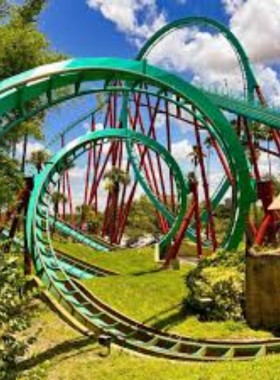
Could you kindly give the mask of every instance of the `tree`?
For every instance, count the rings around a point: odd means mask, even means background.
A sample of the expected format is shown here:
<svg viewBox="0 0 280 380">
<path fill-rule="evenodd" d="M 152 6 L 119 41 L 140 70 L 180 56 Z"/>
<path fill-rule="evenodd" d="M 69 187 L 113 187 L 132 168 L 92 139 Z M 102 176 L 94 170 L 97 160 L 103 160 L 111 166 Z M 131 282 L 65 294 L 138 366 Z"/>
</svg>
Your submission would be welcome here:
<svg viewBox="0 0 280 380">
<path fill-rule="evenodd" d="M 87 223 L 87 222 L 90 217 L 90 213 L 91 215 L 92 210 L 91 206 L 87 204 L 83 204 L 81 205 L 76 207 L 76 213 L 78 217 L 79 215 L 79 221 L 80 227 L 83 231 L 84 224 Z"/>
<path fill-rule="evenodd" d="M 28 120 L 22 123 L 21 122 L 19 133 L 21 137 L 21 141 L 23 138 L 23 145 L 21 163 L 21 170 L 24 174 L 27 158 L 28 143 L 31 136 L 33 138 L 36 140 L 43 140 L 43 134 L 41 129 L 42 121 L 42 116 L 31 119 L 33 120 Z"/>
<path fill-rule="evenodd" d="M 140 238 L 142 236 L 146 234 L 150 234 L 155 237 L 159 236 L 161 232 L 159 224 L 158 217 L 156 210 L 152 203 L 149 200 L 146 195 L 142 195 L 140 198 L 134 201 L 131 207 L 125 232 L 129 239 L 133 242 Z"/>
<path fill-rule="evenodd" d="M 8 17 L 7 22 L 0 24 L 0 80 L 7 78 L 38 66 L 60 60 L 64 57 L 66 57 L 50 49 L 49 43 L 45 35 L 37 29 L 37 20 L 47 0 L 26 0 L 22 6 L 13 6 Z"/>
<path fill-rule="evenodd" d="M 271 138 L 271 131 L 267 127 L 262 124 L 261 124 L 258 122 L 252 122 L 250 126 L 250 129 L 254 138 L 254 140 L 258 142 L 262 140 L 266 140 Z"/>
<path fill-rule="evenodd" d="M 7 17 L 9 13 L 10 7 L 9 2 L 6 0 L 0 0 L 0 20 L 6 19 L 4 18 Z"/>
<path fill-rule="evenodd" d="M 280 183 L 279 174 L 277 175 L 279 176 L 268 173 L 263 176 L 263 178 L 264 180 L 271 181 L 273 185 L 273 188 L 276 195 L 280 194 Z"/>
<path fill-rule="evenodd" d="M 43 10 L 46 4 L 46 0 L 25 0 L 25 1 L 22 6 L 17 9 L 17 12 L 19 16 L 24 22 L 25 23 L 30 23 L 37 22 L 39 16 Z"/>
<path fill-rule="evenodd" d="M 40 173 L 45 163 L 50 159 L 50 155 L 48 151 L 41 149 L 43 150 L 37 150 L 32 152 L 30 157 L 29 162 L 34 165 L 37 170 L 38 173 Z"/>
<path fill-rule="evenodd" d="M 82 204 L 82 205 L 76 207 L 76 215 L 78 218 L 78 222 L 82 231 L 84 228 L 85 223 L 86 225 L 87 231 L 91 233 L 96 234 L 98 231 L 101 225 L 102 218 L 102 214 L 100 213 L 96 213 L 96 212 L 91 205 L 86 204 Z"/>
<path fill-rule="evenodd" d="M 112 166 L 112 169 L 108 171 L 104 174 L 105 184 L 105 189 L 109 191 L 111 198 L 110 215 L 109 217 L 110 221 L 109 225 L 111 226 L 109 233 L 110 234 L 111 242 L 112 243 L 114 242 L 114 238 L 116 234 L 117 223 L 118 207 L 118 203 L 119 193 L 122 185 L 126 186 L 130 183 L 130 179 L 129 174 L 121 169 Z"/>
<path fill-rule="evenodd" d="M 196 145 L 193 145 L 192 150 L 187 156 L 190 159 L 194 166 L 195 169 L 195 171 L 199 163 L 200 157 L 202 154 L 202 158 L 207 156 L 199 149 L 200 148 Z"/>
<path fill-rule="evenodd" d="M 46 3 L 46 0 L 25 0 L 22 5 L 16 5 L 11 1 L 6 1 L 0 0 L 0 81 L 33 68 L 49 63 L 59 61 L 65 58 L 66 56 L 51 50 L 47 39 L 45 35 L 37 29 L 37 20 Z M 39 139 L 43 139 L 43 135 L 41 127 L 44 121 L 45 113 L 43 112 L 39 115 L 35 116 L 12 130 L 6 140 L 10 144 L 9 151 L 15 157 L 16 144 L 23 140 L 23 146 L 21 164 L 22 171 L 24 172 L 29 138 Z M 28 108 L 33 106 L 32 102 Z"/>
<path fill-rule="evenodd" d="M 19 335 L 31 325 L 31 318 L 33 313 L 32 294 L 22 294 L 26 283 L 26 279 L 23 274 L 22 267 L 19 262 L 19 258 L 13 255 L 7 255 L 3 254 L 1 245 L 0 248 L 0 309 L 0 379 L 16 379 L 16 365 L 19 358 L 23 357 L 31 343 L 35 340 L 35 336 L 27 338 Z"/>
<path fill-rule="evenodd" d="M 6 155 L 0 150 L 0 176 L 1 180 L 0 193 L 0 227 L 3 221 L 2 218 L 3 211 L 7 212 L 11 205 L 14 203 L 17 192 L 23 187 L 23 177 L 19 169 L 17 161 L 10 158 Z"/>
</svg>

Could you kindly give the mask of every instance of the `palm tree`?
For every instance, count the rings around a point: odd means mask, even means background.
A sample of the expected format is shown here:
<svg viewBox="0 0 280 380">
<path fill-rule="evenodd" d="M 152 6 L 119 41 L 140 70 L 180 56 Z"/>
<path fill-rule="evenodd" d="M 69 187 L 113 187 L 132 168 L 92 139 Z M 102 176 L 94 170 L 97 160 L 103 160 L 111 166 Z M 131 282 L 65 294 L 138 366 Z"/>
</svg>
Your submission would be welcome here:
<svg viewBox="0 0 280 380">
<path fill-rule="evenodd" d="M 86 223 L 86 229 L 88 233 L 96 234 L 100 225 L 101 220 L 102 218 L 102 214 L 98 213 L 94 210 L 93 206 L 87 204 L 83 204 L 81 205 L 76 207 L 76 215 L 79 216 L 78 220 L 80 225 L 80 229 L 83 231 Z"/>
<path fill-rule="evenodd" d="M 187 156 L 189 158 L 190 158 L 192 163 L 193 163 L 195 171 L 196 173 L 196 169 L 199 163 L 200 155 L 202 155 L 202 158 L 207 156 L 199 149 L 200 148 L 196 145 L 193 145 L 192 150 Z"/>
<path fill-rule="evenodd" d="M 54 217 L 53 234 L 55 231 L 55 225 L 57 221 L 59 210 L 59 205 L 67 203 L 67 197 L 62 193 L 58 191 L 54 191 L 56 192 L 52 193 L 51 199 L 54 206 Z"/>
<path fill-rule="evenodd" d="M 40 173 L 43 168 L 44 164 L 50 159 L 50 155 L 48 152 L 48 151 L 41 149 L 43 150 L 37 150 L 32 152 L 29 161 L 29 163 L 33 164 L 37 170 L 38 173 Z"/>
<path fill-rule="evenodd" d="M 84 224 L 87 223 L 89 218 L 90 218 L 92 211 L 92 209 L 90 205 L 86 204 L 82 204 L 82 205 L 76 207 L 76 214 L 80 216 L 79 221 L 80 219 L 80 227 L 82 231 L 84 228 Z"/>
<path fill-rule="evenodd" d="M 130 183 L 130 178 L 129 174 L 121 169 L 114 167 L 104 174 L 104 179 L 106 180 L 105 185 L 105 189 L 109 191 L 112 200 L 111 203 L 111 210 L 110 214 L 111 222 L 111 230 L 109 231 L 110 235 L 111 243 L 113 243 L 114 238 L 116 234 L 116 227 L 118 207 L 118 201 L 121 185 L 126 186 Z"/>
<path fill-rule="evenodd" d="M 39 115 L 38 117 L 34 117 L 33 119 L 27 120 L 22 123 L 20 128 L 23 132 L 23 148 L 21 162 L 21 171 L 24 172 L 25 170 L 26 159 L 27 157 L 28 145 L 30 137 L 34 138 L 36 140 L 43 140 L 43 135 L 41 126 L 42 122 L 42 121 Z"/>
</svg>

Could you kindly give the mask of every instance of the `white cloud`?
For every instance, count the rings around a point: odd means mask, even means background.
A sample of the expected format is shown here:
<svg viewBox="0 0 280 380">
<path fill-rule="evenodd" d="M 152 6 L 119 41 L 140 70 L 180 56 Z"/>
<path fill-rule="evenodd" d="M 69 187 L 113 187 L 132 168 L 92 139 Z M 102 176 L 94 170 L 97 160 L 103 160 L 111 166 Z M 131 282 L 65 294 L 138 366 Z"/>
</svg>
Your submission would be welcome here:
<svg viewBox="0 0 280 380">
<path fill-rule="evenodd" d="M 247 52 L 251 60 L 256 63 L 273 62 L 280 59 L 280 44 L 279 40 L 280 30 L 280 0 L 248 0 L 237 8 L 230 21 L 230 28 L 241 41 Z"/>
<path fill-rule="evenodd" d="M 280 107 L 280 77 L 278 73 L 274 70 L 272 68 L 263 66 L 264 65 L 259 65 L 256 69 L 257 76 L 263 92 L 264 92 L 265 96 L 270 99 L 270 103 L 276 107 Z"/>
<path fill-rule="evenodd" d="M 186 157 L 193 151 L 191 143 L 186 139 L 185 139 L 178 142 L 173 143 L 171 147 L 172 155 L 175 159 L 179 161 L 185 160 L 189 159 Z"/>
<path fill-rule="evenodd" d="M 236 12 L 244 3 L 244 0 L 224 0 L 222 1 L 225 7 L 226 11 L 228 14 L 232 14 Z"/>
<path fill-rule="evenodd" d="M 87 4 L 89 7 L 100 11 L 105 18 L 113 22 L 119 30 L 123 32 L 137 45 L 141 45 L 144 39 L 148 38 L 154 32 L 165 24 L 166 20 L 164 12 L 159 12 L 157 5 L 156 0 L 101 0 L 87 0 Z"/>
<path fill-rule="evenodd" d="M 272 156 L 268 157 L 267 153 L 261 152 L 260 159 L 259 157 L 258 163 L 259 169 L 261 173 L 262 176 L 269 174 L 270 168 L 271 166 L 272 172 L 275 175 L 279 175 L 280 169 L 280 162 L 278 157 Z"/>
</svg>

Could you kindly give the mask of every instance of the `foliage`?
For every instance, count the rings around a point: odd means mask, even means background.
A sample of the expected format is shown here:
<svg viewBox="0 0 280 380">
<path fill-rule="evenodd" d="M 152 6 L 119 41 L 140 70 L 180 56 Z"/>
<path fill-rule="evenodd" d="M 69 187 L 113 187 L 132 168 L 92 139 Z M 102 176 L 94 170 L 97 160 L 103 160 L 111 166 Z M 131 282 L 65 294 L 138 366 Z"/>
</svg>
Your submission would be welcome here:
<svg viewBox="0 0 280 380">
<path fill-rule="evenodd" d="M 121 169 L 116 167 L 112 167 L 111 169 L 107 171 L 104 175 L 105 183 L 105 188 L 110 193 L 111 199 L 109 210 L 109 214 L 107 216 L 107 227 L 106 232 L 110 237 L 111 243 L 116 242 L 117 236 L 117 223 L 118 209 L 119 197 L 121 186 L 127 186 L 130 182 L 130 178 L 129 173 Z"/>
<path fill-rule="evenodd" d="M 17 13 L 20 18 L 25 22 L 23 23 L 29 23 L 36 22 L 40 14 L 44 8 L 46 4 L 46 0 L 25 0 L 22 6 L 18 8 L 17 9 Z"/>
<path fill-rule="evenodd" d="M 232 215 L 232 209 L 230 203 L 231 200 L 227 200 L 226 198 L 226 202 L 218 205 L 215 210 L 215 216 L 220 219 L 230 219 Z"/>
<path fill-rule="evenodd" d="M 273 174 L 270 174 L 268 173 L 263 176 L 263 180 L 271 181 L 273 186 L 274 191 L 276 195 L 280 194 L 280 182 L 279 177 Z"/>
<path fill-rule="evenodd" d="M 109 192 L 114 193 L 118 193 L 121 185 L 128 185 L 130 182 L 130 178 L 128 173 L 116 167 L 112 167 L 112 169 L 107 171 L 104 175 L 104 178 L 106 182 L 105 187 Z"/>
<path fill-rule="evenodd" d="M 55 218 L 57 218 L 59 210 L 59 205 L 61 204 L 63 205 L 67 203 L 67 198 L 64 194 L 59 191 L 56 191 L 52 193 L 51 198 L 52 203 L 53 203 L 55 215 Z"/>
<path fill-rule="evenodd" d="M 250 128 L 252 131 L 255 141 L 266 140 L 267 140 L 271 141 L 273 138 L 271 131 L 271 130 L 264 125 L 259 123 L 260 122 L 252 122 Z"/>
<path fill-rule="evenodd" d="M 188 290 L 188 295 L 185 302 L 186 310 L 197 313 L 201 319 L 208 320 L 226 320 L 230 319 L 237 320 L 241 320 L 245 317 L 243 312 L 244 306 L 245 258 L 244 252 L 240 250 L 236 252 L 229 252 L 221 251 L 211 257 L 203 259 L 194 269 L 187 274 L 186 279 L 186 283 Z"/>
<path fill-rule="evenodd" d="M 29 160 L 30 163 L 34 165 L 37 170 L 38 174 L 41 171 L 45 163 L 50 159 L 50 155 L 48 151 L 41 149 L 43 150 L 39 150 L 33 151 L 31 152 L 31 156 Z"/>
<path fill-rule="evenodd" d="M 101 228 L 103 215 L 99 212 L 96 212 L 92 206 L 87 204 L 83 204 L 81 205 L 76 207 L 76 221 L 81 227 L 82 228 L 85 222 L 87 230 L 90 233 L 96 234 L 99 230 Z"/>
<path fill-rule="evenodd" d="M 125 232 L 130 239 L 130 240 L 135 241 L 145 234 L 150 234 L 154 236 L 158 236 L 160 234 L 160 230 L 159 226 L 158 219 L 155 207 L 154 207 L 145 195 L 142 195 L 139 199 L 134 201 L 131 207 L 130 214 L 129 213 L 128 223 Z"/>
<path fill-rule="evenodd" d="M 16 364 L 20 358 L 24 356 L 29 346 L 35 340 L 34 336 L 24 339 L 20 334 L 30 326 L 31 318 L 33 312 L 31 304 L 32 295 L 22 294 L 26 283 L 23 273 L 19 264 L 19 259 L 15 256 L 6 256 L 2 253 L 0 257 L 0 378 L 7 379 L 12 377 Z"/>
<path fill-rule="evenodd" d="M 11 1 L 5 1 L 1 0 L 0 3 L 0 80 L 2 80 L 31 69 L 45 64 L 58 61 L 66 57 L 50 49 L 49 43 L 46 37 L 42 32 L 38 30 L 37 20 L 46 3 L 46 0 L 26 0 L 20 5 L 16 5 Z M 42 129 L 45 113 L 43 112 L 24 122 L 19 126 L 14 128 L 9 134 L 5 136 L 5 145 L 8 146 L 9 150 L 15 158 L 17 144 L 23 140 L 24 142 L 22 154 L 22 171 L 24 171 L 29 137 L 37 139 L 43 139 Z M 33 104 L 26 105 L 26 109 L 30 108 Z M 2 12 L 5 18 L 1 18 Z M 3 140 L 1 144 L 3 147 Z"/>
<path fill-rule="evenodd" d="M 0 150 L 0 176 L 1 180 L 0 193 L 0 212 L 8 207 L 13 201 L 17 192 L 22 188 L 23 184 L 23 180 L 22 175 L 19 170 L 17 161 L 14 160 L 8 157 L 2 152 Z"/>
<path fill-rule="evenodd" d="M 203 363 L 173 363 L 169 361 L 152 358 L 138 357 L 117 348 L 113 347 L 111 354 L 105 360 L 99 356 L 100 348 L 91 340 L 85 340 L 85 346 L 77 345 L 82 340 L 75 331 L 71 329 L 50 310 L 45 309 L 44 313 L 40 315 L 40 321 L 44 327 L 38 343 L 33 346 L 34 364 L 38 363 L 34 370 L 41 367 L 42 363 L 41 357 L 49 357 L 45 362 L 46 378 L 56 380 L 73 379 L 86 380 L 90 378 L 117 380 L 145 380 L 151 377 L 160 380 L 235 380 L 240 377 L 249 380 L 267 380 L 278 379 L 280 358 L 278 354 L 253 361 L 224 361 L 207 365 Z M 266 339 L 272 336 L 268 332 L 251 330 L 245 323 L 232 321 L 220 322 L 202 322 L 193 317 L 179 320 L 175 317 L 180 310 L 179 304 L 186 293 L 183 278 L 186 268 L 181 271 L 155 271 L 156 265 L 153 259 L 153 250 L 149 248 L 114 252 L 112 256 L 105 253 L 96 253 L 87 247 L 83 250 L 81 244 L 66 243 L 63 248 L 67 252 L 71 251 L 74 256 L 118 272 L 124 275 L 87 280 L 86 284 L 105 302 L 123 312 L 127 315 L 154 325 L 161 326 L 167 330 L 201 339 Z M 31 380 L 28 375 L 21 380 Z M 63 247 L 60 242 L 59 248 Z"/>
<path fill-rule="evenodd" d="M 42 7 L 40 6 L 35 7 L 35 3 L 42 3 L 42 0 L 28 0 L 22 7 L 18 7 L 12 12 L 7 23 L 0 25 L 0 80 L 4 79 L 30 69 L 45 64 L 60 60 L 62 55 L 50 50 L 48 42 L 45 35 L 37 29 L 37 25 L 33 21 L 38 17 Z"/>
<path fill-rule="evenodd" d="M 10 9 L 9 2 L 6 0 L 0 0 L 0 20 L 3 19 L 8 16 L 9 10 Z"/>
</svg>

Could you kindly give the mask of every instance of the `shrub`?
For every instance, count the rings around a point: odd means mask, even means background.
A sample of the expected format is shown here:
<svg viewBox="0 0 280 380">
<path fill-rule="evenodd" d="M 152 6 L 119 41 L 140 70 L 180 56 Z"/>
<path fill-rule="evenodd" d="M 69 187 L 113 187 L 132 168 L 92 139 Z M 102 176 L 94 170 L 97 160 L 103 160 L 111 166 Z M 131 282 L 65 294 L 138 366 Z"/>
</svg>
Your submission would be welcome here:
<svg viewBox="0 0 280 380">
<path fill-rule="evenodd" d="M 243 251 L 231 252 L 221 251 L 211 257 L 203 259 L 194 269 L 187 274 L 186 279 L 186 284 L 188 288 L 188 296 L 185 302 L 186 310 L 196 313 L 201 319 L 208 320 L 224 321 L 229 319 L 236 320 L 240 320 L 244 319 L 244 298 L 245 270 L 245 256 Z"/>
<path fill-rule="evenodd" d="M 21 266 L 19 258 L 13 255 L 5 255 L 0 251 L 0 379 L 13 379 L 17 362 L 26 352 L 35 337 L 23 338 L 21 333 L 30 326 L 32 311 L 31 301 L 32 295 L 27 295 L 23 292 L 26 282 Z"/>
</svg>

